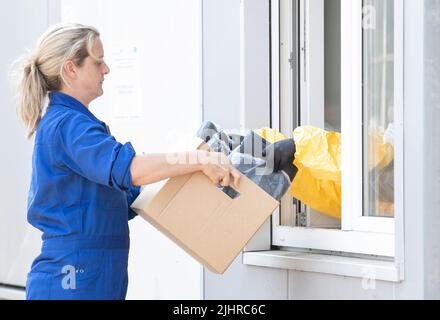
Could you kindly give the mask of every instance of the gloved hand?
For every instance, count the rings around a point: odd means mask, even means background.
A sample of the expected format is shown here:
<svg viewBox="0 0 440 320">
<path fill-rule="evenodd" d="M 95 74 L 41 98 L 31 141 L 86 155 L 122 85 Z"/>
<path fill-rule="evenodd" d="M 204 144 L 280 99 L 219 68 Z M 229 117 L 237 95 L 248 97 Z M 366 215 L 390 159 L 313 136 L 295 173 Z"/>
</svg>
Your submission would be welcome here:
<svg viewBox="0 0 440 320">
<path fill-rule="evenodd" d="M 267 157 L 273 157 L 274 171 L 276 172 L 280 171 L 284 171 L 289 177 L 292 182 L 297 172 L 297 168 L 293 164 L 296 150 L 294 140 L 292 139 L 286 139 L 288 140 L 283 140 L 270 145 L 266 149 L 266 153 Z"/>
<path fill-rule="evenodd" d="M 279 141 L 272 144 L 260 136 L 252 132 L 244 138 L 239 148 L 235 151 L 265 160 L 266 162 L 266 167 L 274 172 L 284 171 L 289 177 L 292 182 L 297 172 L 297 168 L 293 165 L 296 150 L 294 139 L 288 139 Z"/>
</svg>

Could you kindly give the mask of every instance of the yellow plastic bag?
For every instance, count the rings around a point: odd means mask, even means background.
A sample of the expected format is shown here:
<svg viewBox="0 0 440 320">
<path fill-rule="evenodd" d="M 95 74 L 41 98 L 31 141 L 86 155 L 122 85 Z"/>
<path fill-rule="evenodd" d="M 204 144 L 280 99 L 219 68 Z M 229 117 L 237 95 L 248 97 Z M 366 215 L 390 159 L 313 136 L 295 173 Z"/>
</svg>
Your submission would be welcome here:
<svg viewBox="0 0 440 320">
<path fill-rule="evenodd" d="M 341 219 L 341 168 L 340 164 L 341 152 L 341 134 L 336 132 L 329 132 L 319 128 L 310 126 L 297 127 L 293 134 L 296 148 L 294 163 L 298 170 L 289 190 L 289 194 L 316 211 L 334 218 Z M 371 170 L 375 168 L 380 170 L 388 165 L 394 158 L 394 145 L 385 141 L 383 131 L 376 128 L 371 128 L 368 133 L 369 142 L 368 145 L 368 169 Z M 270 143 L 275 143 L 289 138 L 277 131 L 270 128 L 263 128 L 253 131 L 258 135 Z"/>
<path fill-rule="evenodd" d="M 296 150 L 294 165 L 299 169 L 288 193 L 315 210 L 330 216 L 337 218 L 341 218 L 341 183 L 340 160 L 340 133 L 328 132 L 321 129 L 309 126 L 296 128 L 294 135 Z M 269 128 L 262 128 L 254 132 L 270 143 L 274 143 L 288 138 L 277 131 Z"/>
<path fill-rule="evenodd" d="M 319 128 L 308 126 L 303 126 L 296 129 L 293 133 L 296 147 L 296 151 L 294 165 L 298 168 L 298 172 L 288 193 L 315 210 L 335 218 L 341 219 L 341 171 L 340 167 L 341 145 L 341 137 L 339 133 L 335 132 L 328 132 Z"/>
<path fill-rule="evenodd" d="M 322 129 L 310 126 L 298 127 L 294 132 L 294 138 L 296 147 L 296 151 L 294 165 L 298 168 L 298 172 L 288 193 L 313 209 L 329 216 L 339 219 L 341 218 L 341 169 L 340 165 L 341 149 L 341 137 L 340 133 L 334 132 L 329 132 Z M 384 141 L 384 136 L 383 132 L 373 129 L 369 130 L 368 166 L 369 170 L 375 168 L 380 169 L 388 165 L 394 159 L 394 149 L 393 145 Z"/>
</svg>

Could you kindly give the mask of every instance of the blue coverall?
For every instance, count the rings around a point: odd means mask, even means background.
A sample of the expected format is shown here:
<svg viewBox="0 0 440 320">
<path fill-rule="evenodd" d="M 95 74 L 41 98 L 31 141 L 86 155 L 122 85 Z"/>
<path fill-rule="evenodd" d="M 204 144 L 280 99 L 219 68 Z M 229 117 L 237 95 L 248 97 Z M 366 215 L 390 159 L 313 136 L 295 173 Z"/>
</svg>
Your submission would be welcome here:
<svg viewBox="0 0 440 320">
<path fill-rule="evenodd" d="M 28 198 L 28 222 L 43 232 L 41 253 L 34 261 L 27 278 L 26 299 L 125 299 L 128 282 L 127 266 L 129 250 L 129 232 L 128 221 L 136 215 L 129 207 L 139 193 L 139 188 L 132 185 L 130 167 L 135 151 L 130 143 L 122 145 L 112 137 L 105 123 L 97 119 L 86 107 L 73 97 L 60 92 L 51 92 L 49 106 L 37 129 L 32 162 L 32 178 Z"/>
</svg>

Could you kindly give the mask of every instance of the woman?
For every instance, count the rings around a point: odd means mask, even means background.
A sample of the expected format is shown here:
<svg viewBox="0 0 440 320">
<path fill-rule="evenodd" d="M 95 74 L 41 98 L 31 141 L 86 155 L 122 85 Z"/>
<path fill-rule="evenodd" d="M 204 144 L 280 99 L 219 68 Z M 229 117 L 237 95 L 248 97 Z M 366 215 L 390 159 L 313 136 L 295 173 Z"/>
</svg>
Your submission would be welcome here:
<svg viewBox="0 0 440 320">
<path fill-rule="evenodd" d="M 127 269 L 129 246 L 129 235 L 128 220 L 136 215 L 128 208 L 139 193 L 139 187 L 165 179 L 202 170 L 216 184 L 237 186 L 239 174 L 222 154 L 194 151 L 174 155 L 180 159 L 190 157 L 198 162 L 191 164 L 171 164 L 167 162 L 168 154 L 154 154 L 137 156 L 130 142 L 122 145 L 111 136 L 105 123 L 96 118 L 88 109 L 90 102 L 103 94 L 102 84 L 110 70 L 104 61 L 104 49 L 97 30 L 92 27 L 76 24 L 66 24 L 53 27 L 42 36 L 35 52 L 27 57 L 23 65 L 18 91 L 18 103 L 19 113 L 28 130 L 28 139 L 36 133 L 32 165 L 32 178 L 28 199 L 28 222 L 43 232 L 43 243 L 41 253 L 33 262 L 27 281 L 27 299 L 125 299 L 128 284 Z M 48 107 L 43 106 L 48 95 L 49 100 Z"/>
</svg>

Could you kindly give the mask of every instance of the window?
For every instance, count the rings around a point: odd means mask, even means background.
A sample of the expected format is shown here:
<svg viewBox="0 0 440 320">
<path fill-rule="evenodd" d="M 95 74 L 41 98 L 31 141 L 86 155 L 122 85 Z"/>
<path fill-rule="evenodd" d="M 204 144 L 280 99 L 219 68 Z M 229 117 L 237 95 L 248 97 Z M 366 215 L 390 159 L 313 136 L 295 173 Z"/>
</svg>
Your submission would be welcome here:
<svg viewBox="0 0 440 320">
<path fill-rule="evenodd" d="M 400 244 L 396 247 L 396 237 L 401 235 L 396 233 L 396 226 L 401 227 L 402 169 L 402 85 L 403 42 L 402 21 L 402 4 L 394 0 L 280 0 L 278 4 L 279 30 L 275 30 L 273 36 L 276 40 L 272 47 L 273 65 L 273 109 L 279 110 L 273 116 L 273 126 L 289 136 L 298 125 L 311 125 L 341 133 L 342 141 L 341 165 L 342 173 L 342 216 L 340 220 L 331 218 L 306 206 L 288 195 L 283 199 L 280 212 L 273 217 L 273 245 L 281 247 L 294 247 L 391 257 L 395 257 Z"/>
</svg>

